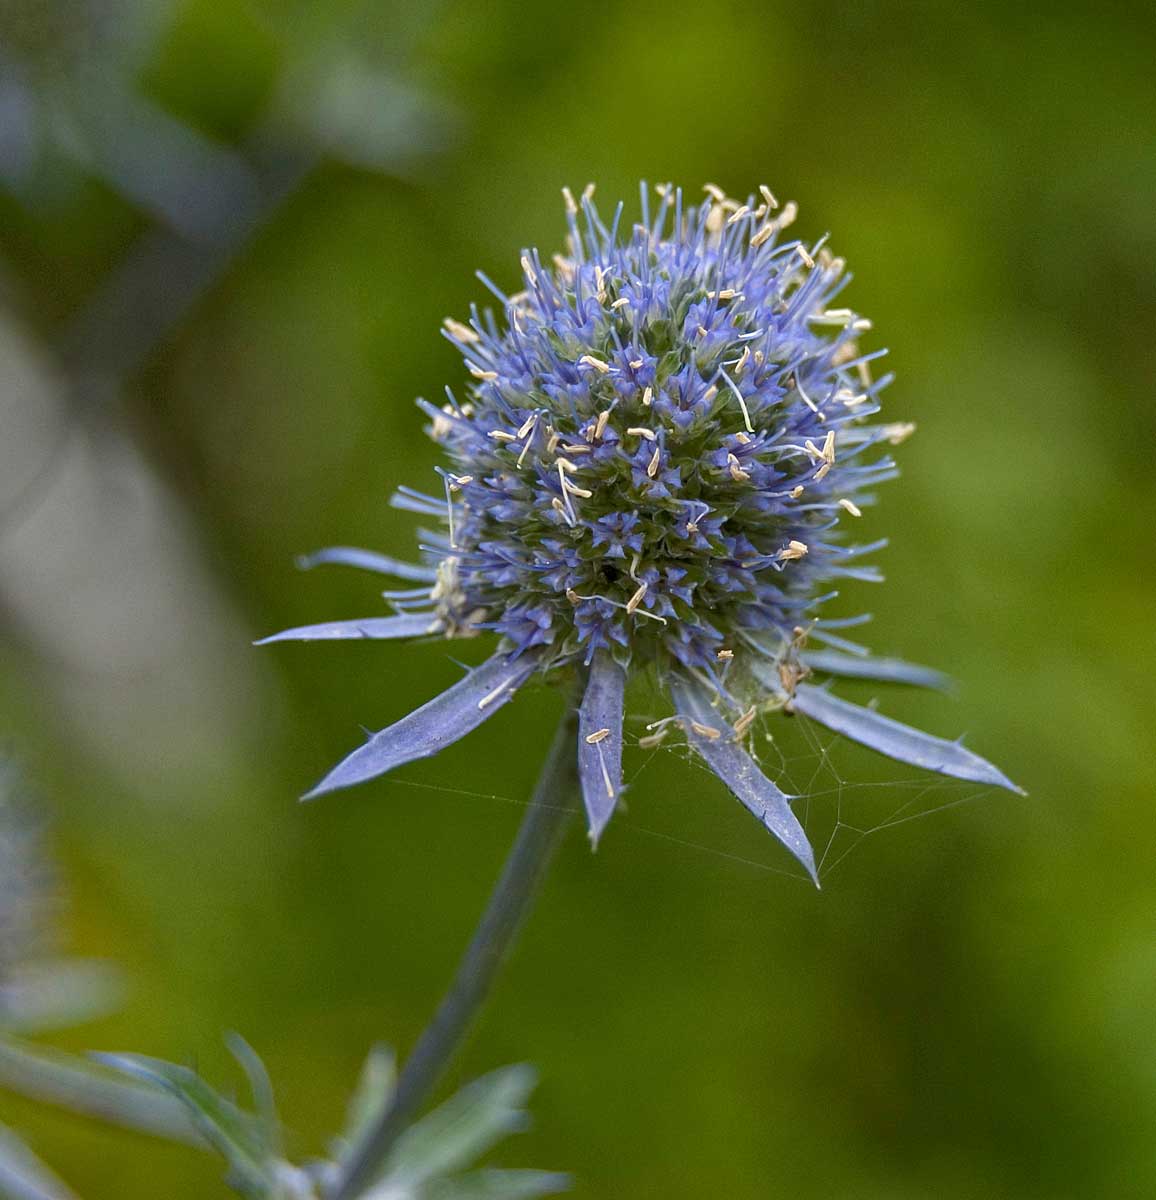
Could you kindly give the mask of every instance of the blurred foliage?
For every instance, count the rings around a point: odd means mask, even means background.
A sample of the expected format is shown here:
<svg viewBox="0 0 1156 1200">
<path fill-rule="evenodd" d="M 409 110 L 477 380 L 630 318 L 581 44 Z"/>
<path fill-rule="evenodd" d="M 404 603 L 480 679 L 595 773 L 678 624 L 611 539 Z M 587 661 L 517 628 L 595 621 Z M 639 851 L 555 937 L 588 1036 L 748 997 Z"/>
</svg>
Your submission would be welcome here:
<svg viewBox="0 0 1156 1200">
<path fill-rule="evenodd" d="M 13 1132 L 0 1125 L 0 1185 L 7 1200 L 75 1200 L 75 1196 L 31 1151 Z"/>
<path fill-rule="evenodd" d="M 267 1072 L 254 1051 L 235 1036 L 229 1046 L 247 1075 L 258 1112 L 249 1113 L 216 1091 L 191 1070 L 139 1055 L 104 1056 L 111 1065 L 179 1100 L 206 1141 L 229 1165 L 228 1181 L 235 1191 L 250 1200 L 314 1200 L 331 1193 L 390 1097 L 394 1080 L 393 1062 L 387 1053 L 376 1049 L 368 1059 L 341 1138 L 332 1146 L 333 1160 L 314 1160 L 302 1169 L 285 1160 L 284 1138 Z M 565 1176 L 532 1170 L 467 1170 L 476 1158 L 510 1133 L 525 1128 L 527 1118 L 522 1106 L 534 1085 L 534 1072 L 524 1065 L 500 1069 L 467 1085 L 405 1131 L 367 1185 L 365 1200 L 528 1200 L 566 1190 Z"/>
<path fill-rule="evenodd" d="M 20 596 L 38 570 L 63 628 L 136 612 L 119 555 L 104 556 L 77 578 L 47 574 L 55 544 L 35 541 L 22 460 L 0 477 L 0 716 L 56 810 L 78 951 L 123 962 L 133 986 L 123 1011 L 60 1037 L 63 1046 L 127 1045 L 219 1073 L 218 1029 L 244 1027 L 265 1048 L 296 1138 L 317 1152 L 364 1048 L 387 1032 L 409 1046 L 438 996 L 511 837 L 561 700 L 514 705 L 444 757 L 303 809 L 293 799 L 359 739 L 453 680 L 458 669 L 438 647 L 339 645 L 250 650 L 247 639 L 297 622 L 376 611 L 374 588 L 350 573 L 296 575 L 294 555 L 333 541 L 406 552 L 413 524 L 386 506 L 394 484 L 424 485 L 435 460 L 410 401 L 458 378 L 437 322 L 485 297 L 473 269 L 510 284 L 522 244 L 557 248 L 562 227 L 558 188 L 597 179 L 600 198 L 633 197 L 641 176 L 745 191 L 762 181 L 801 204 L 800 236 L 830 229 L 898 377 L 886 411 L 920 425 L 869 522 L 890 539 L 884 587 L 847 596 L 874 611 L 873 646 L 951 672 L 956 695 L 889 698 L 889 713 L 968 741 L 1030 790 L 1026 800 L 926 782 L 798 725 L 773 729 L 788 791 L 814 791 L 809 821 L 838 829 L 820 895 L 777 873 L 784 860 L 715 782 L 674 752 L 627 756 L 630 805 L 595 855 L 574 835 L 456 1080 L 512 1058 L 533 1060 L 543 1076 L 536 1130 L 510 1156 L 565 1164 L 581 1197 L 1078 1197 L 1149 1195 L 1156 1189 L 1156 871 L 1154 540 L 1156 111 L 1151 104 L 1156 25 L 1150 4 L 938 5 L 876 0 L 806 10 L 782 4 L 536 5 L 377 6 L 370 21 L 348 4 L 183 0 L 133 69 L 136 93 L 230 154 L 261 128 L 264 147 L 317 152 L 317 165 L 116 398 L 65 405 L 71 429 L 123 429 L 181 514 L 186 559 L 210 581 L 223 616 L 182 586 L 165 603 L 183 666 L 77 665 L 72 645 L 46 640 Z M 19 336 L 49 358 L 63 328 L 156 216 L 85 168 L 47 200 L 0 194 L 0 297 Z M 398 170 L 368 171 L 364 154 L 332 155 L 278 100 L 306 48 L 332 45 L 338 28 L 436 116 Z M 226 1195 L 203 1155 L 87 1126 L 2 1096 L 0 1111 L 89 1200 Z M 330 78 L 339 112 L 393 99 L 342 71 Z M 97 528 L 124 529 L 126 495 L 111 488 L 87 509 Z M 198 613 L 219 631 L 210 656 L 187 631 Z M 855 841 L 905 805 L 929 814 Z M 157 654 L 165 638 L 150 625 L 141 647 Z M 154 721 L 132 704 L 150 686 Z M 50 471 L 36 503 L 54 503 Z"/>
<path fill-rule="evenodd" d="M 45 823 L 17 765 L 0 753 L 0 1034 L 40 1032 L 90 1019 L 113 1009 L 119 998 L 119 979 L 109 964 L 58 955 L 59 926 L 63 903 L 44 829 Z"/>
</svg>

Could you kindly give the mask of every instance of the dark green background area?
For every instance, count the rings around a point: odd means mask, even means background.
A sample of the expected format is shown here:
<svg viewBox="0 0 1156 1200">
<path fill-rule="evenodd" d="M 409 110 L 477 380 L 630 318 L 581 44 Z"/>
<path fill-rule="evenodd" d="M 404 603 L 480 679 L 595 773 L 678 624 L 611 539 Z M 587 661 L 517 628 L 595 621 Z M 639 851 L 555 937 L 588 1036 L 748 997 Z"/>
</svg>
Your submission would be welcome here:
<svg viewBox="0 0 1156 1200">
<path fill-rule="evenodd" d="M 229 723 L 210 738 L 174 703 L 170 720 L 137 731 L 130 676 L 104 694 L 103 743 L 83 724 L 60 649 L 33 638 L 8 603 L 0 630 L 0 719 L 49 803 L 70 892 L 70 948 L 122 963 L 130 985 L 122 1012 L 58 1036 L 70 1048 L 130 1049 L 198 1064 L 214 1080 L 237 1082 L 220 1034 L 237 1028 L 267 1057 L 300 1156 L 321 1151 L 372 1042 L 409 1049 L 449 974 L 510 840 L 562 701 L 537 690 L 440 758 L 305 807 L 294 799 L 354 744 L 457 677 L 447 647 L 379 644 L 250 648 L 248 639 L 290 624 L 379 611 L 373 578 L 292 569 L 296 553 L 338 541 L 406 554 L 418 520 L 387 507 L 394 485 L 430 487 L 436 456 L 411 401 L 463 378 L 437 324 L 485 297 L 475 267 L 512 286 L 521 246 L 561 247 L 560 187 L 597 179 L 599 199 L 634 204 L 640 177 L 746 193 L 762 182 L 800 203 L 799 236 L 831 234 L 856 275 L 847 301 L 870 316 L 899 379 L 884 397 L 889 418 L 919 425 L 863 532 L 888 538 L 885 585 L 846 588 L 843 611 L 870 608 L 874 648 L 942 667 L 959 681 L 954 696 L 883 696 L 887 712 L 968 742 L 1030 791 L 1028 799 L 937 782 L 782 721 L 764 757 L 794 791 L 817 790 L 809 818 L 821 844 L 840 820 L 819 894 L 716 782 L 678 752 L 628 752 L 629 804 L 593 857 L 576 827 L 454 1080 L 525 1058 L 541 1070 L 533 1131 L 503 1146 L 498 1161 L 572 1170 L 579 1197 L 1022 1198 L 1156 1195 L 1156 404 L 1156 28 L 1149 5 L 786 4 L 528 5 L 502 0 L 387 13 L 364 33 L 393 45 L 434 112 L 427 148 L 393 176 L 325 162 L 114 404 L 116 419 L 171 494 L 170 511 L 221 609 L 208 689 Z M 240 137 L 281 70 L 278 26 L 312 39 L 348 8 L 193 0 L 182 5 L 144 73 L 156 101 L 219 138 Z M 5 305 L 28 339 L 44 343 L 131 242 L 140 220 L 95 183 L 37 208 L 0 204 Z M 216 1162 L 0 1098 L 0 1111 L 89 1200 L 225 1196 Z M 119 604 L 114 586 L 59 597 L 60 605 Z M 666 711 L 641 692 L 631 732 Z M 904 807 L 919 818 L 855 839 Z"/>
</svg>

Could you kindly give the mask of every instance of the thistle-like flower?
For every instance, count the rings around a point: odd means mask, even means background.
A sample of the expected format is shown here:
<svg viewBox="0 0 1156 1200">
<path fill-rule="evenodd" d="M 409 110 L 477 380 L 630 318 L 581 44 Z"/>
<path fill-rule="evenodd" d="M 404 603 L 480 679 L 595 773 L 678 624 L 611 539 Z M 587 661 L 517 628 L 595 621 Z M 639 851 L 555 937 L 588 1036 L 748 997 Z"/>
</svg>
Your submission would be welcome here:
<svg viewBox="0 0 1156 1200">
<path fill-rule="evenodd" d="M 345 547 L 318 552 L 303 564 L 344 563 L 411 582 L 412 589 L 384 593 L 395 615 L 302 627 L 265 640 L 497 635 L 497 652 L 450 689 L 371 738 L 323 779 L 311 796 L 365 780 L 444 748 L 481 724 L 533 678 L 578 680 L 582 690 L 577 756 L 591 839 L 597 842 L 622 792 L 623 697 L 630 674 L 650 670 L 673 698 L 675 713 L 639 741 L 653 745 L 674 728 L 814 877 L 814 856 L 786 795 L 764 775 L 744 744 L 760 712 L 799 713 L 893 758 L 959 778 L 1014 788 L 1000 771 L 959 744 L 929 736 L 838 698 L 809 678 L 842 675 L 927 686 L 942 682 L 937 672 L 874 657 L 836 632 L 861 620 L 822 616 L 841 579 L 879 579 L 861 560 L 884 542 L 855 542 L 846 533 L 873 501 L 872 488 L 896 474 L 888 448 L 902 442 L 914 426 L 873 422 L 888 376 L 874 379 L 870 365 L 886 352 L 858 347 L 871 323 L 835 302 L 849 278 L 825 245 L 783 239 L 796 205 L 779 205 L 767 187 L 740 203 L 710 184 L 703 204 L 686 205 L 678 188 L 641 189 L 641 221 L 625 231 L 620 203 L 607 226 L 586 190 L 578 202 L 564 189 L 568 230 L 565 253 L 544 262 L 535 250 L 520 258 L 524 288 L 508 297 L 482 277 L 502 305 L 501 317 L 473 308 L 468 324 L 447 319 L 444 333 L 461 352 L 472 381 L 442 407 L 418 401 L 448 458 L 439 498 L 401 487 L 394 505 L 442 521 L 442 531 L 422 533 L 420 566 Z"/>
</svg>

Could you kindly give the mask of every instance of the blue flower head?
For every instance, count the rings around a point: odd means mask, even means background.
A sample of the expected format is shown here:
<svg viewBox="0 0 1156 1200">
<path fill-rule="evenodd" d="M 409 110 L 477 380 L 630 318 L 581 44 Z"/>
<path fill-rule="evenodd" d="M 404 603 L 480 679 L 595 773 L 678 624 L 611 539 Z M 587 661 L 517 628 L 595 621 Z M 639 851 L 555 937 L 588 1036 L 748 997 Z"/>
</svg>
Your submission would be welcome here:
<svg viewBox="0 0 1156 1200">
<path fill-rule="evenodd" d="M 861 560 L 883 542 L 858 543 L 849 532 L 895 468 L 889 453 L 914 427 L 874 421 L 888 376 L 876 379 L 859 340 L 871 324 L 837 302 L 849 276 L 824 244 L 784 239 L 796 206 L 779 206 L 767 187 L 740 203 L 711 185 L 702 204 L 686 204 L 679 188 L 641 188 L 641 220 L 627 229 L 621 203 L 606 224 L 587 190 L 577 202 L 566 189 L 566 251 L 546 261 L 534 250 L 521 255 L 522 289 L 508 296 L 486 281 L 501 303 L 500 315 L 474 308 L 468 323 L 446 320 L 445 335 L 461 352 L 471 382 L 441 407 L 418 401 L 448 459 L 437 498 L 403 487 L 394 503 L 442 521 L 442 532 L 424 535 L 421 566 L 343 547 L 321 552 L 306 563 L 345 562 L 420 585 L 387 594 L 395 615 L 292 629 L 272 639 L 496 636 L 496 653 L 447 691 L 373 737 L 335 768 L 310 795 L 356 783 L 437 751 L 475 728 L 533 678 L 580 680 L 578 762 L 591 838 L 596 842 L 613 812 L 622 787 L 623 697 L 629 674 L 651 669 L 670 694 L 677 714 L 644 743 L 677 726 L 709 766 L 814 876 L 812 850 L 782 791 L 764 775 L 743 745 L 759 712 L 798 712 L 892 757 L 955 777 L 1012 788 L 1003 773 L 960 745 L 917 732 L 838 698 L 811 678 L 843 675 L 934 686 L 941 676 L 899 661 L 875 659 L 833 632 L 845 623 L 821 615 L 841 579 L 878 579 Z"/>
</svg>

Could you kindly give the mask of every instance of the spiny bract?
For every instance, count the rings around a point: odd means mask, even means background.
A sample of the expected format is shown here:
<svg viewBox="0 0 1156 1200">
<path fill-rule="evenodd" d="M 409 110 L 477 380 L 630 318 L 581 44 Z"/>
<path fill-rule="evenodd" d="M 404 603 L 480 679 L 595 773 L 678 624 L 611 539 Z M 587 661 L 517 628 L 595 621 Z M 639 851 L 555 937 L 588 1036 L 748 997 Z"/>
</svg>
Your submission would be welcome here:
<svg viewBox="0 0 1156 1200">
<path fill-rule="evenodd" d="M 757 711 L 768 706 L 802 713 L 896 758 L 959 777 L 1012 787 L 998 770 L 960 746 L 908 729 L 804 682 L 814 672 L 935 686 L 942 677 L 921 667 L 871 657 L 833 631 L 856 622 L 819 616 L 839 578 L 879 579 L 860 559 L 885 543 L 848 540 L 846 529 L 874 499 L 868 490 L 896 473 L 886 448 L 904 440 L 912 425 L 872 423 L 886 378 L 874 379 L 869 365 L 885 351 L 861 352 L 857 341 L 871 324 L 835 301 L 849 277 L 821 240 L 810 246 L 780 236 L 797 214 L 764 187 L 742 204 L 709 184 L 705 202 L 686 206 L 680 189 L 659 186 L 655 203 L 643 185 L 640 222 L 623 231 L 621 203 L 606 225 L 586 189 L 578 203 L 564 188 L 569 233 L 565 253 L 544 262 L 535 250 L 520 258 L 524 288 L 509 297 L 482 277 L 501 302 L 505 321 L 475 307 L 468 324 L 447 319 L 445 329 L 472 377 L 466 397 L 438 406 L 418 401 L 452 466 L 441 470 L 444 499 L 401 488 L 395 504 L 444 521 L 444 532 L 424 532 L 420 567 L 339 546 L 304 561 L 349 563 L 421 585 L 384 594 L 397 615 L 294 629 L 268 639 L 499 635 L 498 653 L 448 691 L 372 739 L 332 771 L 310 795 L 358 782 L 440 749 L 480 724 L 534 674 L 583 674 L 578 760 L 592 839 L 599 838 L 621 791 L 623 696 L 628 671 L 652 665 L 673 696 L 678 724 L 707 763 L 814 875 L 812 851 L 784 796 L 742 747 Z"/>
</svg>

